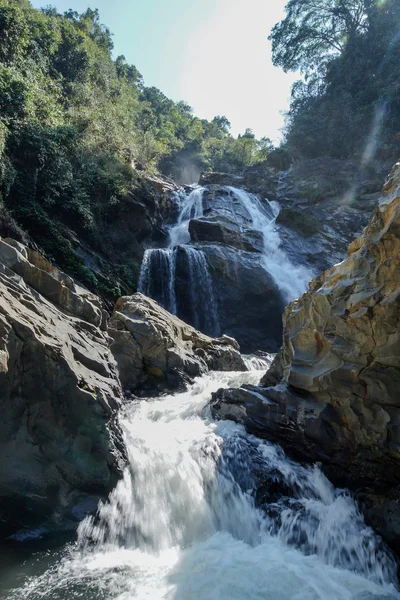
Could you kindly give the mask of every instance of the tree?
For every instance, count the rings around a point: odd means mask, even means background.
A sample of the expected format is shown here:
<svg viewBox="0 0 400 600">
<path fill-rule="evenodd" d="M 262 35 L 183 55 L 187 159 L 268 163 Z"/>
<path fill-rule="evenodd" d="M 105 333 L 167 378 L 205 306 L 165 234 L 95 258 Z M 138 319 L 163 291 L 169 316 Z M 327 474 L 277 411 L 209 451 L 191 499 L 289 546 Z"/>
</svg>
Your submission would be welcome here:
<svg viewBox="0 0 400 600">
<path fill-rule="evenodd" d="M 212 121 L 212 124 L 216 126 L 217 131 L 223 134 L 224 135 L 229 135 L 231 124 L 228 119 L 224 116 L 215 116 Z"/>
<path fill-rule="evenodd" d="M 301 68 L 306 75 L 305 80 L 296 82 L 292 89 L 292 100 L 286 123 L 286 146 L 292 156 L 303 158 L 312 158 L 325 155 L 341 158 L 359 158 L 366 146 L 373 147 L 385 157 L 392 159 L 398 152 L 396 133 L 400 130 L 400 85 L 398 75 L 398 66 L 400 59 L 400 40 L 398 30 L 400 19 L 400 0 L 387 0 L 379 4 L 374 0 L 289 0 L 286 18 L 275 26 L 270 37 L 273 41 L 274 61 L 286 70 Z"/>
<path fill-rule="evenodd" d="M 286 72 L 300 69 L 304 74 L 308 75 L 326 60 L 342 53 L 347 43 L 358 34 L 366 31 L 375 16 L 375 11 L 372 7 L 373 0 L 290 0 L 286 6 L 286 18 L 274 26 L 269 38 L 272 42 L 273 63 L 277 66 L 281 66 Z"/>
</svg>

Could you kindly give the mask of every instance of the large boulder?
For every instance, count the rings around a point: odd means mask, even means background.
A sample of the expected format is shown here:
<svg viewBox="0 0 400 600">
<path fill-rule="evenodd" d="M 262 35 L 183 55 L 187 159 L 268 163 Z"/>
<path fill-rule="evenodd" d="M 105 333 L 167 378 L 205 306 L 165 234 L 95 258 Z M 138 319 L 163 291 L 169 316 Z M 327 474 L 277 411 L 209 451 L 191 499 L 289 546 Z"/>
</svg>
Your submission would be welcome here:
<svg viewBox="0 0 400 600">
<path fill-rule="evenodd" d="M 400 546 L 400 506 L 397 500 L 400 481 L 400 257 L 400 163 L 395 167 L 385 185 L 377 207 L 368 226 L 349 248 L 346 259 L 314 280 L 305 294 L 287 307 L 284 316 L 283 345 L 272 366 L 258 387 L 221 391 L 214 396 L 214 416 L 237 420 L 258 435 L 277 440 L 298 457 L 322 461 L 328 473 L 358 491 L 369 519 L 390 543 Z"/>
<path fill-rule="evenodd" d="M 13 533 L 18 527 L 47 522 L 50 526 L 79 520 L 89 507 L 94 508 L 99 498 L 106 497 L 119 476 L 123 461 L 119 446 L 119 434 L 113 418 L 122 401 L 122 392 L 115 361 L 110 351 L 108 335 L 101 330 L 103 315 L 97 298 L 73 284 L 71 279 L 58 271 L 38 255 L 33 255 L 21 243 L 0 241 L 0 408 L 2 417 L 0 424 L 0 529 L 5 533 Z"/>
<path fill-rule="evenodd" d="M 263 263 L 264 259 L 261 254 L 238 249 L 230 246 L 203 243 L 196 245 L 205 253 L 213 284 L 214 294 L 217 302 L 221 309 L 219 314 L 221 330 L 239 341 L 242 351 L 246 353 L 251 353 L 259 349 L 275 352 L 279 349 L 281 343 L 282 329 L 281 317 L 285 304 L 279 289 L 273 278 L 267 271 Z"/>
<path fill-rule="evenodd" d="M 196 219 L 192 219 L 189 224 L 189 233 L 193 242 L 214 242 L 219 243 L 250 252 L 255 252 L 262 253 L 264 244 L 262 233 L 253 229 L 241 228 L 235 220 L 225 216 L 214 216 L 208 217 L 204 217 Z"/>
<path fill-rule="evenodd" d="M 146 381 L 161 388 L 180 388 L 190 379 L 211 370 L 226 371 L 243 371 L 248 370 L 240 353 L 238 343 L 227 335 L 215 340 L 201 333 L 164 309 L 155 301 L 139 293 L 132 296 L 119 298 L 109 323 L 109 332 L 114 341 L 111 348 L 118 364 L 121 380 L 126 389 L 134 391 Z"/>
</svg>

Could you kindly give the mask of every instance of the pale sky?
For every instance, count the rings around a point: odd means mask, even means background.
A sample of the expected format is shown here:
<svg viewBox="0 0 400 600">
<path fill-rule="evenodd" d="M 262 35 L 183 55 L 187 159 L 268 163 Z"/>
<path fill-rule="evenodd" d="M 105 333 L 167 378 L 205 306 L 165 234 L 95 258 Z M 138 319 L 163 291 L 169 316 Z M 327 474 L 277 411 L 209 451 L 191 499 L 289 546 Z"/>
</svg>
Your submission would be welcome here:
<svg viewBox="0 0 400 600">
<path fill-rule="evenodd" d="M 232 132 L 235 136 L 249 127 L 260 137 L 266 135 L 275 141 L 279 140 L 283 119 L 280 113 L 288 107 L 291 85 L 299 76 L 295 74 L 287 74 L 272 65 L 270 44 L 267 39 L 272 26 L 283 17 L 286 0 L 92 0 L 53 0 L 52 5 L 62 12 L 70 8 L 82 13 L 88 6 L 99 9 L 101 21 L 111 29 L 115 46 L 114 55 L 124 54 L 129 63 L 135 64 L 144 77 L 146 85 L 158 87 L 169 97 L 175 100 L 184 100 L 192 106 L 196 115 L 202 118 L 212 119 L 216 115 L 225 115 L 232 124 Z M 44 0 L 33 0 L 33 6 L 38 7 L 49 4 Z"/>
</svg>

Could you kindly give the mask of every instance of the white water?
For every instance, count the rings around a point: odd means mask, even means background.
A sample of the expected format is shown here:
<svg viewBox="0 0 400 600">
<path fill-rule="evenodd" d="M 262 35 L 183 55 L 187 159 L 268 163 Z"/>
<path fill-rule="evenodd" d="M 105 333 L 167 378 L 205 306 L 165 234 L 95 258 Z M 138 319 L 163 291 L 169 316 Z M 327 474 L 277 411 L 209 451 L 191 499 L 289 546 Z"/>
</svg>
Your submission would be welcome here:
<svg viewBox="0 0 400 600">
<path fill-rule="evenodd" d="M 176 295 L 176 272 L 177 250 L 179 245 L 186 257 L 190 303 L 190 310 L 192 314 L 192 323 L 195 328 L 215 337 L 220 334 L 218 307 L 214 296 L 212 280 L 208 270 L 208 265 L 204 252 L 199 249 L 186 245 L 190 241 L 189 226 L 189 220 L 203 216 L 203 188 L 197 186 L 187 195 L 177 196 L 180 205 L 177 223 L 169 230 L 169 247 L 165 249 L 150 249 L 146 250 L 143 258 L 138 285 L 138 291 L 156 300 L 172 314 L 177 314 L 178 310 Z"/>
<path fill-rule="evenodd" d="M 177 221 L 169 230 L 169 248 L 146 250 L 142 263 L 138 287 L 139 291 L 153 298 L 173 314 L 181 314 L 177 302 L 176 277 L 177 246 L 181 246 L 186 254 L 188 273 L 189 295 L 191 299 L 192 325 L 211 335 L 219 335 L 219 320 L 217 303 L 214 297 L 212 280 L 208 271 L 207 259 L 202 251 L 192 246 L 186 246 L 190 241 L 189 224 L 191 219 L 204 216 L 203 201 L 204 188 L 197 186 L 188 194 L 178 195 L 179 209 Z M 262 233 L 264 250 L 262 257 L 262 263 L 266 271 L 271 275 L 278 287 L 285 302 L 289 302 L 303 294 L 314 274 L 307 266 L 293 264 L 281 246 L 281 240 L 275 224 L 280 208 L 277 202 L 263 202 L 256 196 L 238 188 L 226 187 L 229 193 L 216 210 L 217 213 L 226 214 L 236 219 L 247 228 L 251 228 Z"/>
<path fill-rule="evenodd" d="M 281 240 L 275 222 L 280 210 L 278 202 L 268 202 L 264 205 L 257 196 L 248 193 L 242 189 L 231 187 L 228 188 L 237 200 L 238 199 L 251 218 L 251 226 L 256 230 L 261 232 L 263 236 L 264 248 L 264 267 L 270 274 L 278 286 L 285 301 L 289 302 L 300 296 L 306 291 L 308 283 L 314 276 L 312 270 L 303 265 L 294 265 L 291 261 L 286 253 L 281 246 Z"/>
<path fill-rule="evenodd" d="M 169 235 L 169 247 L 173 247 L 179 245 L 190 243 L 189 224 L 190 220 L 196 218 L 203 216 L 203 204 L 202 200 L 203 196 L 204 188 L 196 186 L 190 194 L 179 198 L 181 200 L 179 210 L 179 214 L 177 222 L 174 226 L 170 228 Z"/>
<path fill-rule="evenodd" d="M 175 281 L 176 259 L 175 250 L 171 248 L 166 249 L 147 249 L 144 254 L 138 284 L 138 291 L 149 297 L 156 299 L 164 308 L 173 314 L 177 312 L 175 288 Z"/>
<path fill-rule="evenodd" d="M 218 337 L 220 334 L 219 318 L 217 306 L 214 295 L 212 280 L 208 270 L 208 265 L 204 252 L 191 246 L 183 246 L 182 249 L 185 253 L 188 266 L 191 306 L 193 314 L 193 324 L 196 329 L 203 331 L 214 337 Z"/>
<path fill-rule="evenodd" d="M 400 597 L 391 583 L 394 578 L 394 564 L 370 529 L 366 527 L 350 497 L 334 488 L 317 468 L 305 468 L 287 459 L 279 448 L 248 435 L 242 427 L 230 422 L 214 422 L 206 408 L 211 392 L 221 387 L 258 382 L 260 372 L 211 374 L 198 380 L 188 392 L 154 401 L 142 401 L 128 407 L 122 421 L 130 464 L 107 504 L 101 506 L 98 517 L 86 519 L 79 529 L 79 542 L 67 550 L 59 563 L 41 576 L 29 579 L 25 586 L 9 596 L 9 600 L 66 600 L 78 598 L 93 600 L 367 600 Z M 255 494 L 260 474 L 267 494 L 263 501 L 265 511 L 255 507 Z"/>
</svg>

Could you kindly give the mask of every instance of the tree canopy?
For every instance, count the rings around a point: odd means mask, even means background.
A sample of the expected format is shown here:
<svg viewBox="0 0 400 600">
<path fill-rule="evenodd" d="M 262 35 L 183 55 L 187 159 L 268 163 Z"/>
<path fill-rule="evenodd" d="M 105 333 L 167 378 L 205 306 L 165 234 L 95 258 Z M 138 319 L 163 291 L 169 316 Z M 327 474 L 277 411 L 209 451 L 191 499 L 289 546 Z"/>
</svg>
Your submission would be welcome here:
<svg viewBox="0 0 400 600">
<path fill-rule="evenodd" d="M 280 66 L 286 71 L 293 71 L 299 69 L 307 75 L 314 69 L 319 69 L 322 62 L 342 53 L 348 43 L 358 35 L 368 30 L 375 17 L 376 7 L 374 0 L 290 0 L 286 6 L 286 18 L 274 26 L 269 38 L 272 42 L 273 61 L 276 66 Z"/>
<path fill-rule="evenodd" d="M 383 157 L 395 157 L 399 150 L 400 114 L 400 38 L 399 34 L 400 14 L 400 0 L 386 0 L 379 2 L 372 0 L 289 0 L 286 9 L 286 17 L 272 29 L 271 36 L 274 64 L 281 66 L 286 71 L 300 69 L 305 77 L 293 86 L 291 107 L 287 116 L 286 129 L 286 146 L 295 157 L 315 157 L 325 154 L 340 158 L 362 156 L 367 145 L 373 144 L 377 152 Z"/>
<path fill-rule="evenodd" d="M 198 170 L 242 168 L 258 160 L 260 149 L 265 154 L 265 144 L 254 139 L 244 153 L 242 139 L 234 139 L 230 133 L 230 123 L 225 116 L 217 116 L 211 121 L 197 119 L 188 103 L 172 101 L 156 88 L 146 86 L 139 70 L 122 56 L 112 57 L 113 42 L 110 30 L 101 23 L 98 11 L 89 8 L 81 14 L 71 9 L 60 15 L 54 7 L 35 10 L 27 0 L 0 0 L 0 199 L 19 222 L 62 267 L 74 271 L 82 279 L 94 277 L 69 255 L 63 231 L 65 225 L 88 236 L 96 237 L 96 223 L 104 222 L 124 204 L 129 192 L 142 175 L 159 169 L 179 179 L 184 164 L 193 163 Z"/>
</svg>

